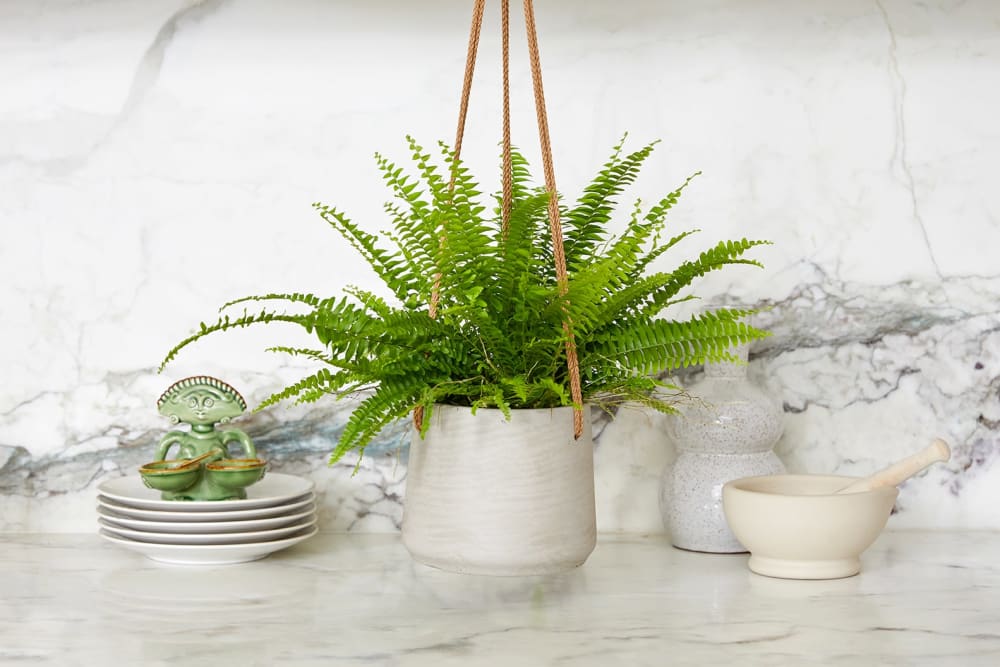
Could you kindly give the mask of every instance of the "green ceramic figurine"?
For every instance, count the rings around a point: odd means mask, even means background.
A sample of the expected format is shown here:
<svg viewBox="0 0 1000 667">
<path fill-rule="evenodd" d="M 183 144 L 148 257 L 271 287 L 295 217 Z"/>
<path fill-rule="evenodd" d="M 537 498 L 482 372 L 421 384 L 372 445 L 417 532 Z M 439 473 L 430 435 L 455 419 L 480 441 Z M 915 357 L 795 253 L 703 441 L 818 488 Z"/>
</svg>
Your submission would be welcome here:
<svg viewBox="0 0 1000 667">
<path fill-rule="evenodd" d="M 176 424 L 183 422 L 192 426 L 190 431 L 172 430 L 159 441 L 157 460 L 139 468 L 146 486 L 162 491 L 162 498 L 170 500 L 221 500 L 246 497 L 245 488 L 260 480 L 264 475 L 265 463 L 257 457 L 253 443 L 244 431 L 234 428 L 216 430 L 216 424 L 226 423 L 246 411 L 246 402 L 233 387 L 213 377 L 197 376 L 181 380 L 169 387 L 157 401 L 158 411 Z M 243 450 L 243 458 L 229 458 L 228 445 L 236 442 Z M 177 459 L 166 460 L 167 453 L 176 444 L 178 448 Z"/>
</svg>

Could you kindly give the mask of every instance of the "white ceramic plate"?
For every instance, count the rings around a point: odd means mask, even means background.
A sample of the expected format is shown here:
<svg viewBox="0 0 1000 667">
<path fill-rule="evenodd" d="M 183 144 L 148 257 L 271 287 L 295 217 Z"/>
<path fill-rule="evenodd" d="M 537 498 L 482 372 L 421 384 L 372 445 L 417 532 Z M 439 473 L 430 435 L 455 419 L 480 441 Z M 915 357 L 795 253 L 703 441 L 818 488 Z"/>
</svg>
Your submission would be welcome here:
<svg viewBox="0 0 1000 667">
<path fill-rule="evenodd" d="M 98 507 L 109 509 L 126 517 L 153 521 L 202 522 L 235 521 L 266 518 L 281 516 L 296 512 L 306 511 L 309 505 L 315 501 L 315 495 L 311 494 L 288 504 L 252 509 L 213 512 L 197 511 L 192 512 L 149 510 L 122 505 L 111 499 L 98 495 Z"/>
<path fill-rule="evenodd" d="M 244 544 L 277 540 L 307 528 L 315 527 L 317 521 L 315 514 L 293 525 L 269 530 L 245 532 L 241 533 L 218 533 L 214 534 L 196 533 L 152 533 L 124 528 L 110 523 L 103 519 L 98 520 L 105 531 L 117 536 L 143 542 L 165 545 L 205 545 Z"/>
<path fill-rule="evenodd" d="M 277 528 L 300 522 L 307 517 L 315 515 L 315 506 L 307 506 L 303 511 L 266 518 L 231 521 L 201 521 L 197 522 L 177 521 L 151 521 L 132 518 L 117 511 L 109 509 L 104 505 L 98 505 L 98 513 L 101 518 L 115 526 L 152 533 L 243 533 Z"/>
<path fill-rule="evenodd" d="M 124 548 L 141 553 L 151 559 L 166 563 L 188 565 L 219 565 L 245 562 L 259 559 L 277 551 L 284 549 L 308 539 L 318 532 L 317 527 L 312 527 L 284 539 L 244 544 L 214 545 L 169 545 L 141 542 L 113 535 L 102 528 L 98 533 L 105 539 Z"/>
<path fill-rule="evenodd" d="M 296 476 L 278 473 L 268 473 L 263 479 L 247 488 L 247 498 L 239 500 L 204 501 L 178 501 L 162 500 L 160 491 L 146 487 L 140 476 L 127 476 L 105 481 L 98 485 L 98 492 L 105 497 L 116 501 L 120 504 L 143 509 L 192 512 L 206 511 L 210 512 L 243 510 L 266 507 L 282 504 L 313 491 L 314 485 L 311 480 Z M 178 509 L 183 504 L 183 510 Z"/>
</svg>

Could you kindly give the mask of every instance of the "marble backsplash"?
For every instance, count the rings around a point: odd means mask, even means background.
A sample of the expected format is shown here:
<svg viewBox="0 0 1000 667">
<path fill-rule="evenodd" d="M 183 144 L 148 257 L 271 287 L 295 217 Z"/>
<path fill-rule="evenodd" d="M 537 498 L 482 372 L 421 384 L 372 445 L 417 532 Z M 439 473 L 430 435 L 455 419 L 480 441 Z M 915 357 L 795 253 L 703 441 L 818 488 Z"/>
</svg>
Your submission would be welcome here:
<svg viewBox="0 0 1000 667">
<path fill-rule="evenodd" d="M 267 344 L 296 342 L 295 331 L 241 331 L 195 346 L 158 376 L 155 369 L 166 350 L 232 297 L 269 291 L 337 292 L 345 283 L 375 288 L 373 278 L 308 206 L 315 200 L 333 203 L 371 230 L 384 226 L 381 204 L 386 198 L 370 155 L 376 150 L 404 160 L 406 132 L 427 144 L 452 137 L 470 3 L 206 0 L 92 1 L 0 4 L 0 255 L 3 334 L 0 361 L 0 531 L 93 530 L 95 485 L 145 463 L 168 425 L 154 412 L 157 395 L 174 380 L 197 372 L 217 375 L 243 391 L 252 405 L 308 369 L 262 351 Z M 675 229 L 702 229 L 682 258 L 724 238 L 750 236 L 774 241 L 759 254 L 767 269 L 738 268 L 711 276 L 694 289 L 704 304 L 746 304 L 763 308 L 758 321 L 775 334 L 754 348 L 750 374 L 782 398 L 787 428 L 777 450 L 790 470 L 863 475 L 941 436 L 952 442 L 955 458 L 904 485 L 894 527 L 1000 528 L 1000 274 L 992 250 L 1000 247 L 1000 192 L 994 184 L 1000 149 L 1000 5 L 990 0 L 960 2 L 723 0 L 685 3 L 554 0 L 536 8 L 560 189 L 573 197 L 626 129 L 634 143 L 663 139 L 633 194 L 649 201 L 701 169 L 673 215 Z M 311 407 L 273 408 L 241 420 L 274 470 L 312 476 L 322 497 L 324 528 L 369 531 L 398 530 L 405 484 L 405 424 L 384 433 L 352 477 L 356 460 L 325 463 L 352 404 L 321 402 Z M 627 409 L 613 419 L 595 415 L 598 522 L 603 531 L 660 531 L 656 483 L 674 453 L 659 417 Z M 464 156 L 487 183 L 495 179 L 499 118 L 496 3 L 489 4 Z M 523 38 L 515 35 L 513 64 L 514 140 L 538 164 Z"/>
</svg>

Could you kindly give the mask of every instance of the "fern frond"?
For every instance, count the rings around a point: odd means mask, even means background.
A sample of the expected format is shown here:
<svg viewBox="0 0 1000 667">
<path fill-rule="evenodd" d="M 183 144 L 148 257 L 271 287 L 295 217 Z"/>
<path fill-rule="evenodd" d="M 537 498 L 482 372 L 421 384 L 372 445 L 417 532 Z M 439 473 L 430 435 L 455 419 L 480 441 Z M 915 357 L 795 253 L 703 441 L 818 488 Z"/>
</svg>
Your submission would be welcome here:
<svg viewBox="0 0 1000 667">
<path fill-rule="evenodd" d="M 720 310 L 694 316 L 685 322 L 666 320 L 642 320 L 606 328 L 594 337 L 581 354 L 581 367 L 602 367 L 610 365 L 644 374 L 657 374 L 705 362 L 730 359 L 727 352 L 730 346 L 763 338 L 767 334 L 739 320 L 748 315 L 748 311 Z"/>
<path fill-rule="evenodd" d="M 623 377 L 616 382 L 610 382 L 598 393 L 594 395 L 593 402 L 605 410 L 610 410 L 627 403 L 636 404 L 666 414 L 674 414 L 677 410 L 672 406 L 681 399 L 675 398 L 679 393 L 676 387 L 650 376 L 638 375 Z M 673 396 L 664 396 L 664 390 L 674 392 Z"/>
<path fill-rule="evenodd" d="M 229 308 L 235 305 L 251 302 L 278 301 L 285 301 L 291 303 L 297 303 L 316 308 L 321 308 L 326 306 L 335 302 L 337 300 L 328 298 L 324 299 L 308 293 L 270 293 L 263 295 L 252 295 L 246 296 L 229 301 L 218 308 L 220 312 Z"/>
<path fill-rule="evenodd" d="M 387 425 L 396 419 L 406 417 L 417 404 L 425 386 L 420 378 L 409 378 L 387 377 L 381 382 L 373 395 L 364 400 L 352 413 L 330 458 L 332 464 L 348 452 L 356 448 L 361 456 L 368 442 Z"/>
<path fill-rule="evenodd" d="M 620 157 L 627 134 L 615 147 L 612 156 L 595 178 L 586 188 L 575 206 L 568 211 L 564 220 L 565 250 L 568 270 L 573 271 L 595 259 L 595 248 L 607 239 L 606 225 L 610 220 L 617 202 L 614 198 L 621 194 L 627 186 L 635 181 L 644 162 L 652 152 L 657 142 L 653 142 L 623 158 Z"/>
<path fill-rule="evenodd" d="M 411 276 L 407 273 L 405 259 L 381 248 L 377 244 L 378 239 L 375 235 L 365 232 L 342 213 L 335 208 L 317 203 L 313 205 L 324 219 L 361 255 L 392 292 L 401 300 L 405 300 L 413 292 L 419 290 L 419 285 L 415 284 Z"/>
<path fill-rule="evenodd" d="M 763 268 L 762 264 L 756 260 L 742 259 L 741 256 L 748 250 L 756 246 L 771 244 L 762 240 L 748 240 L 744 238 L 737 241 L 723 241 L 711 248 L 701 253 L 696 260 L 684 262 L 671 272 L 671 280 L 658 289 L 651 299 L 653 307 L 667 302 L 689 285 L 697 278 L 728 265 L 744 264 Z"/>
<path fill-rule="evenodd" d="M 331 373 L 328 369 L 324 368 L 311 375 L 271 395 L 255 408 L 255 412 L 293 397 L 299 397 L 307 393 L 316 396 L 328 394 L 336 392 L 347 383 L 357 378 L 353 373 L 345 371 Z"/>
<path fill-rule="evenodd" d="M 352 296 L 370 312 L 374 317 L 385 319 L 391 315 L 392 310 L 382 298 L 369 291 L 361 289 L 355 286 L 349 286 L 344 288 L 344 292 Z"/>
<path fill-rule="evenodd" d="M 170 349 L 158 368 L 160 372 L 173 360 L 182 349 L 212 333 L 238 328 L 242 328 L 257 324 L 265 324 L 278 321 L 291 323 L 299 325 L 311 331 L 313 327 L 313 319 L 311 315 L 292 315 L 264 310 L 255 315 L 245 313 L 240 317 L 234 319 L 227 315 L 220 318 L 213 324 L 200 323 L 198 332 L 187 337 Z"/>
<path fill-rule="evenodd" d="M 653 262 L 684 239 L 701 231 L 697 229 L 685 231 L 672 237 L 665 243 L 660 243 L 654 238 L 651 249 L 643 256 L 638 259 L 631 271 L 631 275 L 636 278 L 642 276 Z"/>
<path fill-rule="evenodd" d="M 305 348 L 298 348 L 283 346 L 273 346 L 265 349 L 265 351 L 290 355 L 291 356 L 298 356 L 305 357 L 328 364 L 335 364 L 335 360 L 331 359 L 324 351 Z"/>
</svg>

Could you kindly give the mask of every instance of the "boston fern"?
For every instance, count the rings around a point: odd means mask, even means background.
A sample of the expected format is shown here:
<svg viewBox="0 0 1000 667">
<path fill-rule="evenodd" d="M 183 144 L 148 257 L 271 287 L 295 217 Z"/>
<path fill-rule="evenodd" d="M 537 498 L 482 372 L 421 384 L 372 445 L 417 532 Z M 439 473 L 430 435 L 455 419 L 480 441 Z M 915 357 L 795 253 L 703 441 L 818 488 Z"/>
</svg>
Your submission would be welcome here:
<svg viewBox="0 0 1000 667">
<path fill-rule="evenodd" d="M 532 185 L 526 160 L 514 152 L 512 205 L 505 231 L 498 207 L 487 210 L 467 169 L 443 143 L 441 165 L 409 138 L 416 178 L 378 154 L 375 160 L 396 199 L 384 206 L 394 226 L 381 237 L 365 231 L 334 207 L 314 204 L 322 216 L 366 260 L 389 289 L 391 299 L 352 286 L 338 299 L 297 293 L 250 296 L 226 304 L 222 310 L 250 302 L 284 303 L 285 310 L 270 308 L 220 318 L 179 343 L 165 357 L 164 366 L 185 346 L 213 332 L 273 322 L 291 322 L 314 334 L 320 345 L 313 349 L 274 347 L 275 351 L 312 358 L 323 365 L 317 372 L 269 397 L 258 409 L 290 398 L 309 403 L 325 396 L 366 395 L 352 414 L 331 457 L 331 463 L 355 448 L 360 451 L 388 424 L 422 406 L 426 430 L 436 403 L 513 410 L 571 405 L 563 323 L 568 321 L 577 346 L 584 401 L 607 407 L 631 401 L 668 413 L 673 410 L 654 375 L 684 366 L 728 358 L 727 347 L 766 335 L 741 321 L 749 312 L 724 308 L 679 322 L 658 317 L 668 306 L 693 298 L 680 293 L 696 278 L 728 264 L 759 264 L 741 255 L 763 241 L 724 241 L 670 271 L 646 273 L 652 262 L 693 232 L 664 237 L 665 219 L 687 182 L 644 212 L 636 203 L 622 233 L 613 236 L 607 229 L 618 197 L 636 178 L 654 144 L 623 155 L 623 141 L 574 205 L 561 208 L 569 291 L 560 296 L 547 217 L 548 193 Z M 427 314 L 436 276 L 440 276 L 436 317 Z"/>
</svg>

